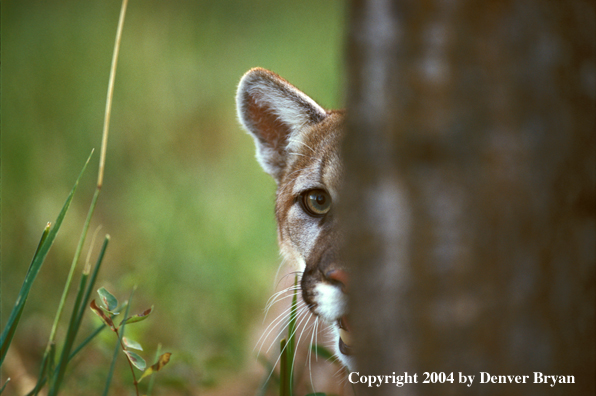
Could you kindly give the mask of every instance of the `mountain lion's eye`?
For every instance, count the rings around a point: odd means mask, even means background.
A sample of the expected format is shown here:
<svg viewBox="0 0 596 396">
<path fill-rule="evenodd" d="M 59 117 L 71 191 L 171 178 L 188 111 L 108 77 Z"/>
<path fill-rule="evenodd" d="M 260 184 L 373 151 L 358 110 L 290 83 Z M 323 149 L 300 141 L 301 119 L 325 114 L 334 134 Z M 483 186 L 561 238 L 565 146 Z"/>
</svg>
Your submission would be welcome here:
<svg viewBox="0 0 596 396">
<path fill-rule="evenodd" d="M 309 215 L 315 216 L 322 216 L 326 214 L 330 210 L 331 206 L 331 198 L 329 194 L 325 191 L 321 189 L 316 189 L 305 192 L 302 196 L 302 203 L 305 210 Z"/>
</svg>

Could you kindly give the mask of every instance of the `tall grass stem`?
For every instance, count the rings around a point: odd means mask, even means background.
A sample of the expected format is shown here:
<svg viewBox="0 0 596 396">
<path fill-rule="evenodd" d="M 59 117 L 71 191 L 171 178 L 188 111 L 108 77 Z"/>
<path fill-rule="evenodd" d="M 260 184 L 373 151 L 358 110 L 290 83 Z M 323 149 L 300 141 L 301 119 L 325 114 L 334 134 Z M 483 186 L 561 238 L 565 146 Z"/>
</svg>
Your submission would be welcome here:
<svg viewBox="0 0 596 396">
<path fill-rule="evenodd" d="M 74 272 L 82 251 L 92 216 L 94 212 L 103 182 L 103 177 L 105 165 L 105 160 L 112 102 L 114 85 L 119 51 L 124 21 L 128 0 L 123 0 L 120 13 L 110 71 L 103 129 L 99 165 L 97 187 L 94 194 L 75 254 L 73 258 L 67 279 L 51 331 L 45 355 L 49 352 L 50 345 L 54 342 L 57 329 L 64 307 Z"/>
<path fill-rule="evenodd" d="M 99 166 L 97 186 L 98 190 L 102 188 L 103 182 L 104 171 L 105 165 L 105 159 L 107 147 L 108 135 L 112 104 L 113 92 L 120 46 L 124 21 L 127 7 L 128 0 L 123 0 L 120 13 L 117 30 L 113 54 L 109 79 L 104 121 Z"/>
</svg>

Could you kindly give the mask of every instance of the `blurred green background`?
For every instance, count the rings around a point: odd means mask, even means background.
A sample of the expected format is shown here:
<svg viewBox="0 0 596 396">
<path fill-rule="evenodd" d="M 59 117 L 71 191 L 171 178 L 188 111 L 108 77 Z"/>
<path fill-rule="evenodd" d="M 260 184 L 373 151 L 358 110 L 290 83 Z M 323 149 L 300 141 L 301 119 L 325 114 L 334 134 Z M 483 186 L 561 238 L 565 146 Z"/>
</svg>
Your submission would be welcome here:
<svg viewBox="0 0 596 396">
<path fill-rule="evenodd" d="M 159 341 L 173 354 L 172 363 L 159 377 L 161 394 L 193 394 L 202 389 L 215 389 L 234 379 L 254 357 L 252 333 L 260 326 L 266 300 L 275 287 L 274 277 L 279 263 L 273 209 L 275 184 L 255 162 L 253 140 L 241 130 L 236 118 L 234 96 L 239 77 L 251 67 L 260 66 L 275 71 L 329 109 L 342 106 L 342 61 L 345 15 L 343 0 L 258 1 L 170 1 L 130 0 L 125 24 L 116 81 L 104 185 L 89 233 L 101 225 L 95 251 L 107 232 L 112 238 L 97 285 L 106 287 L 123 301 L 137 284 L 133 312 L 155 305 L 154 316 L 130 330 L 145 347 L 144 357 L 151 358 Z M 108 77 L 120 5 L 120 1 L 2 1 L 2 284 L 2 319 L 5 324 L 44 226 L 55 219 L 92 147 L 97 149 L 59 235 L 37 279 L 13 344 L 30 374 L 35 376 L 95 185 Z M 79 358 L 67 380 L 65 394 L 87 394 L 104 382 L 115 339 L 107 332 Z M 131 388 L 128 370 L 121 358 L 114 390 Z M 89 314 L 80 333 L 86 335 L 98 323 Z"/>
</svg>

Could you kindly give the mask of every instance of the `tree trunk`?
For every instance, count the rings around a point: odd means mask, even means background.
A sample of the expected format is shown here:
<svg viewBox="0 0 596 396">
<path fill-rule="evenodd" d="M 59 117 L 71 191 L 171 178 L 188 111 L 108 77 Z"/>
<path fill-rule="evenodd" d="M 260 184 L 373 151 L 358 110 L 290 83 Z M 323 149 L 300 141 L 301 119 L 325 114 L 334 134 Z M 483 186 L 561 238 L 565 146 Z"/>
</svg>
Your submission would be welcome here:
<svg viewBox="0 0 596 396">
<path fill-rule="evenodd" d="M 347 136 L 344 143 L 346 173 L 341 210 L 347 225 L 346 255 L 351 273 L 351 319 L 357 339 L 356 353 L 359 375 L 416 375 L 417 384 L 364 387 L 357 395 L 459 395 L 465 392 L 486 395 L 587 395 L 596 394 L 595 332 L 596 202 L 595 108 L 596 104 L 595 7 L 592 1 L 353 0 L 348 51 L 349 73 Z M 527 375 L 526 384 L 481 383 L 483 372 L 493 375 Z M 547 375 L 574 376 L 575 384 L 535 384 L 535 371 Z M 424 384 L 425 372 L 454 373 L 454 384 Z M 459 374 L 475 377 L 471 387 L 460 383 Z"/>
</svg>

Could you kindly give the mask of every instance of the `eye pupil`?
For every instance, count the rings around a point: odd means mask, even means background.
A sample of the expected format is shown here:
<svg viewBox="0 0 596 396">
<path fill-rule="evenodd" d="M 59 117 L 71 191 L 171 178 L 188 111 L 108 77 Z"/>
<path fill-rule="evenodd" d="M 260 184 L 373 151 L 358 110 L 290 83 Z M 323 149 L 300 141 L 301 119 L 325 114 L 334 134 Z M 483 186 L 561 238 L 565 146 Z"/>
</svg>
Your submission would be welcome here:
<svg viewBox="0 0 596 396">
<path fill-rule="evenodd" d="M 324 195 L 320 194 L 316 196 L 316 200 L 317 204 L 322 205 L 324 205 L 326 200 Z"/>
</svg>

